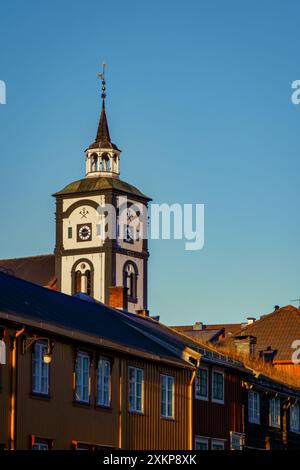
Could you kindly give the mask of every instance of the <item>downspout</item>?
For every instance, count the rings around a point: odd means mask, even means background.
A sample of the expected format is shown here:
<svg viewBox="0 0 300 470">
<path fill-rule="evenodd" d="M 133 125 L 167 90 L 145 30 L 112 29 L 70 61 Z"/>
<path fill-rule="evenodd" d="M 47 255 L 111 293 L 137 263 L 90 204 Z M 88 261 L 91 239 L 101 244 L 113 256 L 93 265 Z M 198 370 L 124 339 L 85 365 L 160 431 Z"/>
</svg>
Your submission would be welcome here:
<svg viewBox="0 0 300 470">
<path fill-rule="evenodd" d="M 17 340 L 20 335 L 24 332 L 24 327 L 23 329 L 16 331 L 15 335 L 12 339 L 12 347 L 11 370 L 11 389 L 10 412 L 10 450 L 15 450 L 16 444 L 15 446 L 16 436 L 16 414 L 17 392 L 17 348 Z"/>
<path fill-rule="evenodd" d="M 197 369 L 195 369 L 192 373 L 191 377 L 188 383 L 188 388 L 187 393 L 188 391 L 188 450 L 193 450 L 193 386 L 195 378 L 197 373 Z"/>
<path fill-rule="evenodd" d="M 122 395 L 123 391 L 122 376 L 122 359 L 120 356 L 119 361 L 119 398 L 118 417 L 118 448 L 122 450 Z"/>
</svg>

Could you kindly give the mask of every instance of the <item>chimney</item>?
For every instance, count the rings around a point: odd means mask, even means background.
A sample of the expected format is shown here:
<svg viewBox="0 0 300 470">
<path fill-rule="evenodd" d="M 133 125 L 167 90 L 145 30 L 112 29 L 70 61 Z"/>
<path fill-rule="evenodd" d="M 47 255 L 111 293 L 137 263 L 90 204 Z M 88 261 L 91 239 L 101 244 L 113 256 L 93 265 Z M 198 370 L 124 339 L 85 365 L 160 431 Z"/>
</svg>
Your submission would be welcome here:
<svg viewBox="0 0 300 470">
<path fill-rule="evenodd" d="M 255 345 L 257 341 L 256 337 L 249 335 L 247 336 L 237 336 L 234 340 L 235 348 L 237 353 L 243 356 L 245 356 L 251 358 L 254 356 L 255 349 Z"/>
<path fill-rule="evenodd" d="M 116 286 L 114 287 L 109 287 L 109 307 L 122 310 L 127 310 L 128 305 L 127 296 L 127 288 L 122 286 Z"/>
<path fill-rule="evenodd" d="M 136 310 L 136 313 L 141 316 L 145 317 L 149 317 L 149 310 L 145 309 L 138 309 L 140 310 Z"/>
<path fill-rule="evenodd" d="M 279 305 L 275 305 L 274 307 L 274 311 L 276 311 L 280 309 L 280 306 Z"/>
<path fill-rule="evenodd" d="M 247 325 L 251 325 L 252 324 L 256 321 L 256 318 L 254 317 L 248 317 L 246 318 L 247 322 Z"/>
<path fill-rule="evenodd" d="M 202 331 L 203 329 L 203 323 L 201 322 L 195 322 L 195 324 L 193 326 L 193 330 L 196 331 Z"/>
</svg>

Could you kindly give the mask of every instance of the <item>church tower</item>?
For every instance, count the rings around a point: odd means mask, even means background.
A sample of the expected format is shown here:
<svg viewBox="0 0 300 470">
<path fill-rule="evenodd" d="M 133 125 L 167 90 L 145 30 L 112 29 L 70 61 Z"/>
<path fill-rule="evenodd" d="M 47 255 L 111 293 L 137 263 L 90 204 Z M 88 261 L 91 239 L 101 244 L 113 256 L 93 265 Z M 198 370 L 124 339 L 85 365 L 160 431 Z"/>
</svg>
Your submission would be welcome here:
<svg viewBox="0 0 300 470">
<path fill-rule="evenodd" d="M 82 292 L 108 305 L 110 287 L 124 287 L 127 296 L 128 310 L 132 312 L 147 309 L 147 267 L 149 254 L 147 237 L 148 205 L 150 199 L 136 188 L 120 179 L 120 160 L 121 150 L 111 141 L 105 106 L 106 88 L 104 73 L 98 74 L 102 81 L 102 108 L 95 141 L 85 150 L 85 177 L 68 185 L 53 195 L 56 199 L 56 231 L 55 264 L 58 290 L 70 295 Z"/>
</svg>

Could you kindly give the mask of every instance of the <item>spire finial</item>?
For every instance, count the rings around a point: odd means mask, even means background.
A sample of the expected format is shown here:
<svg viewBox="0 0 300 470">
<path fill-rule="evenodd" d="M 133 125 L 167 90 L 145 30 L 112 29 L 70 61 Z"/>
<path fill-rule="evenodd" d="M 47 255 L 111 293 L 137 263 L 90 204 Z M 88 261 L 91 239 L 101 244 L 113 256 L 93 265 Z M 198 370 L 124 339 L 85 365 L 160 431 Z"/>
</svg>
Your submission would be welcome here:
<svg viewBox="0 0 300 470">
<path fill-rule="evenodd" d="M 102 65 L 102 72 L 98 73 L 98 76 L 102 83 L 102 90 L 101 97 L 103 101 L 103 105 L 104 105 L 104 101 L 106 97 L 106 89 L 105 72 L 106 65 L 104 62 Z"/>
</svg>

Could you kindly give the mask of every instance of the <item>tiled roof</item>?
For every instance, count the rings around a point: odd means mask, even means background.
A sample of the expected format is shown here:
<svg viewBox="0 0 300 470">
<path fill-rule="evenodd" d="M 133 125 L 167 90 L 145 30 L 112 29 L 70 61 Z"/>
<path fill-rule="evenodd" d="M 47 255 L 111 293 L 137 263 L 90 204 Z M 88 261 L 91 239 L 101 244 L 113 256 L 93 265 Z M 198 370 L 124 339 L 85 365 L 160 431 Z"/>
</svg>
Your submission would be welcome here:
<svg viewBox="0 0 300 470">
<path fill-rule="evenodd" d="M 48 286 L 52 288 L 54 287 L 56 279 L 55 278 L 55 258 L 54 254 L 47 254 L 38 256 L 18 258 L 12 259 L 4 259 L 0 260 L 0 270 L 5 270 L 15 275 L 15 276 L 42 286 Z"/>
<path fill-rule="evenodd" d="M 253 323 L 242 328 L 233 336 L 243 336 L 250 335 L 256 338 L 255 352 L 257 356 L 262 351 L 270 348 L 275 351 L 274 361 L 278 360 L 283 361 L 291 361 L 292 355 L 295 350 L 292 347 L 292 343 L 296 340 L 300 340 L 300 310 L 292 305 L 288 305 L 263 316 L 258 320 Z"/>
<path fill-rule="evenodd" d="M 189 351 L 185 340 L 171 330 L 167 332 L 156 324 L 154 329 L 150 323 L 140 322 L 134 318 L 119 311 L 108 307 L 100 302 L 91 302 L 44 288 L 12 276 L 0 272 L 0 316 L 13 320 L 17 317 L 22 319 L 22 323 L 33 321 L 38 322 L 45 328 L 45 324 L 62 327 L 71 334 L 75 331 L 89 335 L 89 337 L 102 338 L 110 341 L 117 345 L 123 345 L 137 351 L 142 351 L 178 365 L 192 367 L 189 355 L 197 357 L 195 351 Z"/>
</svg>

